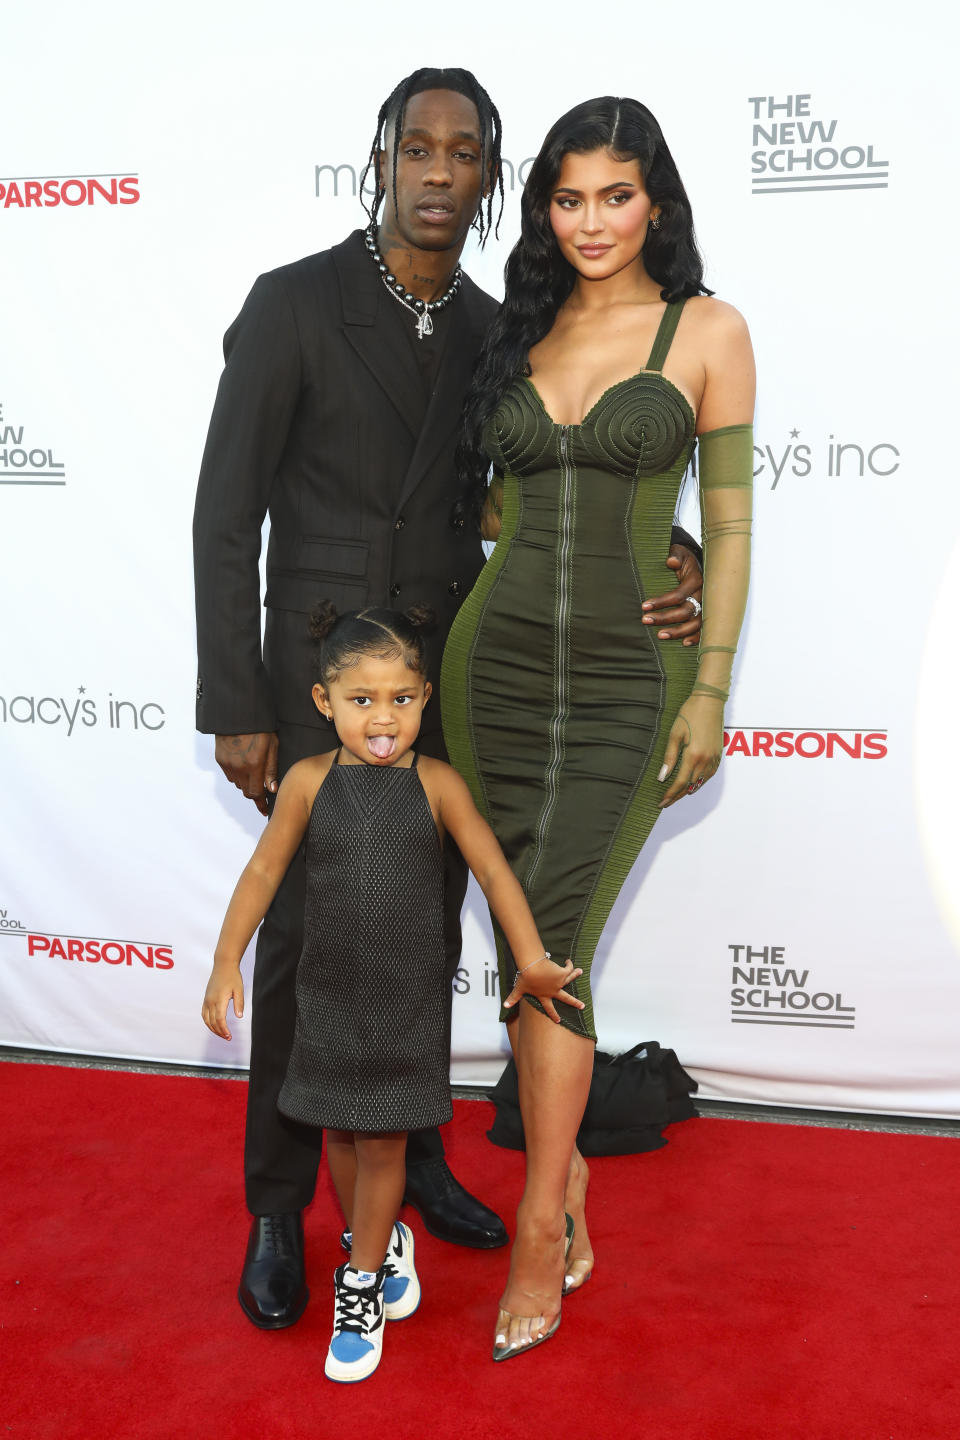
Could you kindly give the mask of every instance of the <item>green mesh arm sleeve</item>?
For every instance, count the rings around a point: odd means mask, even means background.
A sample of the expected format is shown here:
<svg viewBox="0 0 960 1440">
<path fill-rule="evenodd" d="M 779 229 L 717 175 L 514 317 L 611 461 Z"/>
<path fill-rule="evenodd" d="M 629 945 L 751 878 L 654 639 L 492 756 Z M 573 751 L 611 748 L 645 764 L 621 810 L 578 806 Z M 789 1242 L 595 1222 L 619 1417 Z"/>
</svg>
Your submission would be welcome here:
<svg viewBox="0 0 960 1440">
<path fill-rule="evenodd" d="M 698 669 L 693 693 L 727 700 L 734 657 L 744 615 L 749 581 L 753 475 L 753 425 L 734 425 L 716 429 L 700 436 L 698 468 L 704 557 L 703 617 Z"/>
</svg>

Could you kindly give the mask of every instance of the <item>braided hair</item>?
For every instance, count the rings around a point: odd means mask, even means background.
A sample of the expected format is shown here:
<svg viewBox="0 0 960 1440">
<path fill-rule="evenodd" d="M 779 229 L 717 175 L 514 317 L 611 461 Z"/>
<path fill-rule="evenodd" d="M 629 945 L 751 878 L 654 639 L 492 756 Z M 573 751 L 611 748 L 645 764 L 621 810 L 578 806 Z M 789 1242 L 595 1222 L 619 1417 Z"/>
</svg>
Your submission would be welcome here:
<svg viewBox="0 0 960 1440">
<path fill-rule="evenodd" d="M 339 614 L 331 600 L 325 600 L 311 613 L 309 624 L 311 638 L 314 642 L 316 671 L 321 684 L 326 688 L 346 670 L 354 666 L 367 656 L 390 661 L 401 658 L 408 669 L 425 678 L 427 674 L 427 658 L 424 636 L 436 629 L 436 618 L 431 608 L 424 605 L 411 606 L 404 613 L 374 606 Z"/>
<path fill-rule="evenodd" d="M 489 175 L 491 182 L 487 196 L 481 196 L 473 223 L 479 233 L 481 247 L 491 231 L 497 236 L 504 205 L 504 188 L 501 158 L 501 123 L 499 113 L 488 94 L 470 71 L 455 67 L 445 68 L 425 67 L 415 71 L 398 84 L 380 107 L 376 130 L 360 180 L 360 193 L 362 198 L 367 177 L 372 169 L 375 183 L 374 197 L 371 203 L 361 201 L 373 221 L 387 192 L 380 157 L 392 131 L 392 196 L 395 215 L 398 211 L 396 172 L 401 136 L 407 103 L 416 95 L 429 90 L 447 90 L 462 95 L 474 104 L 479 118 L 481 141 L 480 169 L 484 180 Z M 495 193 L 499 194 L 499 210 L 495 223 L 492 215 Z"/>
</svg>

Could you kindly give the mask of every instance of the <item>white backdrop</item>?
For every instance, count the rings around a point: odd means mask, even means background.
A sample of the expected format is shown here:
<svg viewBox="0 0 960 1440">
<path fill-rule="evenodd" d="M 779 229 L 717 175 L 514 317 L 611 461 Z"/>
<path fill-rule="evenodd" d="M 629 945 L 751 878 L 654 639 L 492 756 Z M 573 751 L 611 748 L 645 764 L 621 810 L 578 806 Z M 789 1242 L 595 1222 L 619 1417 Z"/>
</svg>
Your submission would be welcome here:
<svg viewBox="0 0 960 1440">
<path fill-rule="evenodd" d="M 587 23 L 581 6 L 524 9 L 496 0 L 444 17 L 442 42 L 427 41 L 381 0 L 345 14 L 299 0 L 140 4 L 20 5 L 5 20 L 0 219 L 4 288 L 0 353 L 0 495 L 4 540 L 0 734 L 4 763 L 0 936 L 0 1044 L 244 1067 L 249 1020 L 229 1046 L 202 1029 L 198 1007 L 223 909 L 261 821 L 214 767 L 211 740 L 193 733 L 194 651 L 189 535 L 195 479 L 221 362 L 220 340 L 257 273 L 335 242 L 364 220 L 354 190 L 380 102 L 400 77 L 423 63 L 469 65 L 503 112 L 509 189 L 501 242 L 464 258 L 472 275 L 494 294 L 516 228 L 521 168 L 560 111 L 596 93 L 636 94 L 660 118 L 692 199 L 711 286 L 748 315 L 759 360 L 755 580 L 720 779 L 666 815 L 621 898 L 595 965 L 601 1043 L 616 1050 L 650 1036 L 674 1046 L 710 1096 L 941 1116 L 960 1114 L 958 840 L 956 615 L 960 598 L 960 494 L 945 445 L 955 370 L 953 12 L 935 4 L 855 6 L 813 0 L 797 14 L 747 0 L 689 0 L 666 26 L 645 29 L 643 8 L 614 0 Z M 454 1078 L 490 1082 L 503 1064 L 485 912 L 472 895 L 454 1024 Z"/>
</svg>

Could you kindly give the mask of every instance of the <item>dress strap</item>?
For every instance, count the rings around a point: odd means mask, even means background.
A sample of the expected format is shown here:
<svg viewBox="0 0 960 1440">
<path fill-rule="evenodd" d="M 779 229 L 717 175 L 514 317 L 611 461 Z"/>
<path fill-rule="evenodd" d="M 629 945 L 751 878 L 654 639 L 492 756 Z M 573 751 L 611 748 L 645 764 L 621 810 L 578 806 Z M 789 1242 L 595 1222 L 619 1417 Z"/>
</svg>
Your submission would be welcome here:
<svg viewBox="0 0 960 1440">
<path fill-rule="evenodd" d="M 342 744 L 338 746 L 338 747 L 335 753 L 333 763 L 332 761 L 332 766 L 340 766 L 340 759 L 342 752 Z"/>
<path fill-rule="evenodd" d="M 419 757 L 419 749 L 414 746 L 413 755 L 413 759 L 410 768 L 413 769 L 417 769 Z"/>
<path fill-rule="evenodd" d="M 646 370 L 661 371 L 676 331 L 686 301 L 686 297 L 668 303 L 660 323 L 647 364 Z"/>
</svg>

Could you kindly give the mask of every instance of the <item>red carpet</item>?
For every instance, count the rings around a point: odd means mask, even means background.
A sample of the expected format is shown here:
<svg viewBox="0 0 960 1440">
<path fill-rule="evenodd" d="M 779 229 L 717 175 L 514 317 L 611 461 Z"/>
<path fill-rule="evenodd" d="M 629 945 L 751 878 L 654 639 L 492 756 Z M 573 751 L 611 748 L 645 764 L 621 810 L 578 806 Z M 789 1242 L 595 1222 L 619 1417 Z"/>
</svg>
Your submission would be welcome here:
<svg viewBox="0 0 960 1440">
<path fill-rule="evenodd" d="M 374 1435 L 390 1440 L 553 1440 L 650 1435 L 662 1440 L 954 1440 L 960 1433 L 957 1363 L 960 1144 L 955 1140 L 704 1119 L 672 1127 L 667 1148 L 645 1156 L 593 1161 L 593 1233 L 599 1263 L 593 1282 L 566 1303 L 559 1336 L 528 1356 L 496 1367 L 487 1356 L 507 1252 L 471 1253 L 431 1240 L 414 1217 L 424 1301 L 414 1318 L 388 1328 L 381 1370 L 360 1386 L 338 1387 L 322 1377 L 340 1225 L 324 1175 L 307 1223 L 311 1304 L 297 1327 L 270 1334 L 251 1328 L 234 1299 L 247 1226 L 241 1195 L 240 1154 L 245 1086 L 239 1083 L 0 1063 L 0 1118 L 3 1128 L 3 1263 L 0 1350 L 0 1434 L 14 1440 L 222 1440 Z M 483 1136 L 493 1113 L 485 1103 L 459 1102 L 447 1138 L 455 1173 L 510 1217 L 521 1185 L 522 1156 L 492 1148 Z"/>
</svg>

